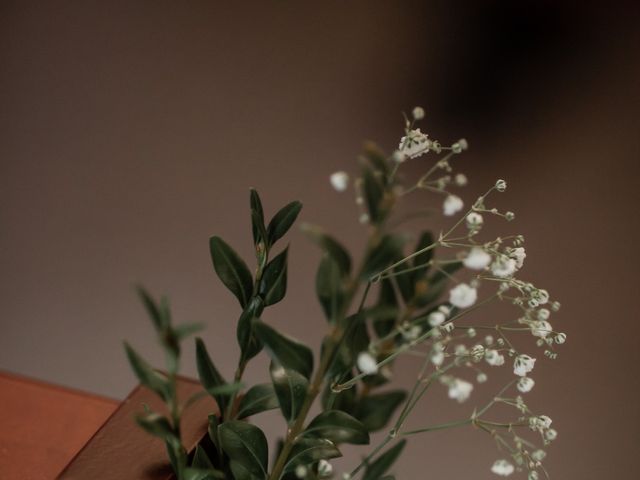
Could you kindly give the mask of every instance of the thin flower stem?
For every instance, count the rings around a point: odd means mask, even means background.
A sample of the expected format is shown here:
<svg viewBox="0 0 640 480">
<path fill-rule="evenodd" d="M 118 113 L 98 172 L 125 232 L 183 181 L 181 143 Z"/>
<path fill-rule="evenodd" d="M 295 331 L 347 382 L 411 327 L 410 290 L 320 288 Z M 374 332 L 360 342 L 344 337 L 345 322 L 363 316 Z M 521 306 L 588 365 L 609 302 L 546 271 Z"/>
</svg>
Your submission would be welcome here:
<svg viewBox="0 0 640 480">
<path fill-rule="evenodd" d="M 413 430 L 402 433 L 403 436 L 407 436 L 416 434 L 447 429 L 472 424 L 474 420 L 470 419 L 467 419 L 436 425 L 424 428 Z"/>
</svg>

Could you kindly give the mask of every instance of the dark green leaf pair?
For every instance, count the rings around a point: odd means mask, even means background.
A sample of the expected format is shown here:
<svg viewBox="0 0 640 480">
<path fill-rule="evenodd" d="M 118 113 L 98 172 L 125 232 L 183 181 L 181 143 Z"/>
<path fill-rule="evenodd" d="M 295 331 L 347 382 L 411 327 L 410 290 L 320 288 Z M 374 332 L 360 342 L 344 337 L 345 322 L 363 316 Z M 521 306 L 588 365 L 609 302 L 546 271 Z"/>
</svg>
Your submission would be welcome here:
<svg viewBox="0 0 640 480">
<path fill-rule="evenodd" d="M 302 204 L 297 201 L 289 203 L 277 212 L 265 228 L 264 214 L 262 204 L 258 192 L 251 188 L 250 195 L 250 206 L 252 214 L 252 226 L 254 242 L 257 247 L 262 242 L 264 248 L 268 251 L 276 242 L 287 233 L 297 218 L 302 208 Z"/>
</svg>

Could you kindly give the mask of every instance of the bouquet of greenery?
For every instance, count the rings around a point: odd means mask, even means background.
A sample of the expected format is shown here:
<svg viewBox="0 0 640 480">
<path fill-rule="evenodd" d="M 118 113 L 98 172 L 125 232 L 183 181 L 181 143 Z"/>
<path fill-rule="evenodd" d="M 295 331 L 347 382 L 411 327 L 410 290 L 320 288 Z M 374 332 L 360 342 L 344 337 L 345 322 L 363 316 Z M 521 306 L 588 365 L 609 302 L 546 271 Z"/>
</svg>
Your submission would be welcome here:
<svg viewBox="0 0 640 480">
<path fill-rule="evenodd" d="M 196 337 L 197 368 L 204 395 L 214 396 L 220 411 L 209 415 L 209 432 L 193 452 L 187 452 L 181 441 L 180 416 L 195 398 L 180 402 L 175 393 L 181 342 L 200 327 L 196 325 L 173 325 L 167 298 L 156 301 L 143 288 L 139 291 L 166 354 L 166 373 L 154 369 L 126 344 L 126 352 L 138 380 L 162 398 L 168 408 L 166 414 L 148 410 L 136 418 L 140 426 L 165 442 L 177 480 L 233 479 L 240 480 L 321 479 L 335 476 L 330 459 L 341 456 L 340 444 L 369 445 L 371 433 L 385 429 L 387 433 L 342 479 L 382 480 L 395 478 L 388 473 L 410 436 L 469 425 L 487 433 L 496 442 L 502 457 L 490 467 L 500 477 L 523 471 L 532 480 L 546 474 L 543 448 L 557 437 L 550 418 L 533 412 L 522 397 L 535 386 L 530 374 L 537 359 L 514 346 L 512 335 L 530 334 L 546 358 L 555 359 L 554 346 L 565 342 L 566 334 L 554 331 L 548 319 L 560 303 L 550 300 L 548 292 L 516 277 L 526 256 L 521 235 L 480 240 L 485 217 L 494 216 L 512 220 L 515 214 L 487 206 L 491 195 L 506 190 L 506 181 L 499 180 L 466 209 L 463 200 L 449 190 L 466 185 L 466 176 L 452 173 L 451 160 L 468 148 L 464 139 L 445 147 L 414 126 L 425 114 L 418 106 L 405 121 L 405 131 L 397 149 L 388 157 L 373 145 L 366 145 L 361 161 L 361 175 L 352 182 L 346 172 L 334 172 L 329 181 L 338 192 L 354 187 L 356 201 L 362 211 L 360 222 L 368 226 L 368 238 L 359 262 L 334 238 L 319 228 L 305 224 L 302 228 L 323 253 L 316 275 L 316 293 L 329 326 L 319 354 L 269 325 L 266 310 L 286 297 L 288 248 L 278 251 L 278 243 L 293 225 L 303 205 L 295 201 L 283 207 L 267 223 L 258 192 L 250 190 L 250 214 L 256 265 L 253 273 L 232 247 L 216 235 L 209 240 L 214 271 L 241 304 L 236 336 L 241 351 L 233 380 L 227 381 L 214 364 L 202 340 Z M 406 422 L 414 408 L 432 385 L 443 385 L 451 399 L 461 403 L 469 399 L 475 383 L 488 379 L 484 369 L 510 364 L 513 376 L 488 403 L 476 405 L 464 419 L 411 429 Z M 449 227 L 435 236 L 427 230 L 410 243 L 411 234 L 397 231 L 402 223 L 393 217 L 396 205 L 419 190 L 443 196 L 442 214 L 453 219 Z M 272 465 L 268 460 L 268 442 L 264 432 L 246 419 L 272 409 L 279 409 L 286 424 L 284 436 L 276 441 Z M 415 384 L 408 389 L 379 389 L 391 382 L 394 360 L 404 354 L 417 356 L 421 363 Z M 242 382 L 246 365 L 264 349 L 270 360 L 268 382 L 245 388 Z M 483 325 L 470 319 L 481 307 L 496 301 L 512 305 L 516 313 L 503 321 Z M 405 182 L 400 169 L 406 160 L 438 155 L 416 182 Z M 506 420 L 492 416 L 496 404 L 514 413 Z M 322 411 L 310 419 L 310 410 L 317 400 Z"/>
</svg>

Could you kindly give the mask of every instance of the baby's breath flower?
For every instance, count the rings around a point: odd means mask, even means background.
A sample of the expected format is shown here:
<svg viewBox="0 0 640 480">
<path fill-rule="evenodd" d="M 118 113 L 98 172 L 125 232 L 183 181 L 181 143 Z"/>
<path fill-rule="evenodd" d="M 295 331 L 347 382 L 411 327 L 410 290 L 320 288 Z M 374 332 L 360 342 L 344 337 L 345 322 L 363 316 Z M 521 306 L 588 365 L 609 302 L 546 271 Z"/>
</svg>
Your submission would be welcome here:
<svg viewBox="0 0 640 480">
<path fill-rule="evenodd" d="M 528 474 L 528 480 L 539 480 L 539 476 L 537 472 L 535 471 L 530 471 Z"/>
<path fill-rule="evenodd" d="M 324 459 L 321 459 L 318 464 L 318 476 L 321 478 L 326 478 L 331 476 L 333 472 L 333 467 L 331 463 Z"/>
<path fill-rule="evenodd" d="M 535 321 L 531 323 L 531 329 L 532 335 L 538 337 L 542 338 L 546 338 L 552 331 L 552 327 L 550 323 L 546 321 Z"/>
<path fill-rule="evenodd" d="M 463 174 L 459 173 L 455 175 L 454 182 L 456 185 L 461 187 L 467 185 L 468 181 L 467 177 Z"/>
<path fill-rule="evenodd" d="M 404 162 L 406 159 L 407 158 L 405 154 L 401 153 L 403 152 L 399 150 L 393 151 L 392 158 L 395 162 L 400 163 Z"/>
<path fill-rule="evenodd" d="M 517 268 L 519 269 L 523 267 L 523 264 L 526 257 L 526 253 L 524 248 L 522 247 L 517 247 L 509 250 L 509 256 L 515 260 Z"/>
<path fill-rule="evenodd" d="M 467 215 L 466 219 L 467 227 L 471 230 L 479 230 L 483 223 L 483 216 L 476 212 L 472 212 Z"/>
<path fill-rule="evenodd" d="M 539 305 L 543 305 L 549 302 L 549 295 L 547 291 L 543 289 L 536 289 L 538 290 L 534 290 L 531 294 L 531 297 L 536 300 Z"/>
<path fill-rule="evenodd" d="M 497 475 L 506 477 L 511 475 L 514 472 L 515 468 L 509 461 L 502 459 L 496 461 L 491 468 L 492 472 Z"/>
<path fill-rule="evenodd" d="M 367 352 L 361 352 L 357 358 L 357 365 L 359 370 L 366 375 L 370 375 L 374 374 L 378 372 L 378 367 L 376 359 L 372 355 Z"/>
<path fill-rule="evenodd" d="M 443 205 L 443 212 L 445 216 L 452 216 L 463 208 L 464 204 L 461 198 L 455 195 L 448 195 L 445 199 Z"/>
<path fill-rule="evenodd" d="M 510 211 L 508 211 L 504 214 L 504 218 L 508 221 L 511 221 L 515 219 L 515 215 L 514 212 Z"/>
<path fill-rule="evenodd" d="M 454 399 L 460 403 L 466 401 L 469 397 L 473 389 L 473 384 L 461 379 L 455 378 L 453 379 L 448 379 L 446 382 L 449 388 L 448 394 L 449 398 Z"/>
<path fill-rule="evenodd" d="M 430 361 L 436 366 L 441 366 L 444 360 L 443 346 L 439 343 L 435 343 L 437 344 L 434 344 L 430 354 Z"/>
<path fill-rule="evenodd" d="M 470 269 L 475 270 L 482 270 L 486 268 L 491 262 L 491 257 L 483 248 L 479 247 L 473 247 L 469 252 L 463 261 L 464 266 Z"/>
<path fill-rule="evenodd" d="M 549 441 L 552 441 L 556 439 L 557 437 L 557 431 L 554 429 L 549 428 L 545 433 L 545 439 Z"/>
<path fill-rule="evenodd" d="M 538 449 L 533 452 L 532 451 L 531 457 L 534 461 L 538 462 L 542 462 L 546 456 L 546 452 L 544 450 Z"/>
<path fill-rule="evenodd" d="M 491 266 L 491 271 L 494 276 L 502 278 L 507 278 L 511 276 L 516 272 L 517 268 L 517 263 L 515 259 L 509 258 L 503 255 L 501 255 L 495 259 Z"/>
<path fill-rule="evenodd" d="M 428 151 L 431 145 L 431 141 L 429 140 L 427 135 L 422 133 L 420 129 L 409 130 L 407 135 L 402 137 L 398 148 L 404 155 L 410 158 L 415 158 L 420 156 Z"/>
<path fill-rule="evenodd" d="M 479 372 L 475 380 L 479 383 L 485 383 L 487 380 L 488 379 L 486 374 L 483 372 Z"/>
<path fill-rule="evenodd" d="M 458 308 L 467 308 L 471 306 L 476 303 L 477 297 L 477 290 L 465 283 L 461 283 L 455 287 L 450 290 L 449 295 L 449 302 L 454 306 Z"/>
<path fill-rule="evenodd" d="M 463 151 L 468 149 L 468 144 L 467 140 L 463 138 L 464 139 L 459 139 L 457 143 L 459 144 Z"/>
<path fill-rule="evenodd" d="M 557 344 L 564 344 L 566 340 L 566 334 L 561 332 L 556 335 L 554 339 Z"/>
<path fill-rule="evenodd" d="M 412 115 L 415 120 L 421 120 L 425 117 L 425 112 L 423 108 L 419 106 L 416 106 L 412 111 Z"/>
<path fill-rule="evenodd" d="M 537 314 L 537 318 L 540 320 L 548 320 L 550 316 L 550 312 L 548 309 L 542 308 L 538 310 Z"/>
<path fill-rule="evenodd" d="M 434 311 L 429 314 L 428 318 L 428 322 L 431 327 L 435 327 L 441 325 L 446 319 L 446 318 L 445 314 L 439 311 Z"/>
<path fill-rule="evenodd" d="M 535 381 L 529 377 L 523 377 L 518 380 L 517 384 L 517 388 L 520 392 L 525 393 L 527 393 L 531 391 L 535 384 Z"/>
<path fill-rule="evenodd" d="M 342 171 L 334 172 L 330 177 L 330 182 L 332 186 L 336 191 L 341 192 L 345 191 L 348 188 L 349 176 L 346 172 Z"/>
<path fill-rule="evenodd" d="M 298 465 L 295 470 L 295 474 L 297 478 L 304 479 L 307 475 L 307 470 L 306 466 L 302 465 Z"/>
<path fill-rule="evenodd" d="M 495 187 L 498 192 L 503 192 L 506 190 L 507 186 L 506 181 L 500 179 L 496 181 Z"/>
<path fill-rule="evenodd" d="M 535 365 L 536 359 L 529 356 L 530 355 L 522 354 L 516 357 L 514 361 L 514 374 L 518 376 L 524 377 L 528 373 L 532 371 Z"/>
<path fill-rule="evenodd" d="M 504 364 L 505 360 L 504 356 L 494 349 L 487 349 L 485 352 L 485 360 L 489 365 L 494 366 L 500 366 Z"/>
</svg>

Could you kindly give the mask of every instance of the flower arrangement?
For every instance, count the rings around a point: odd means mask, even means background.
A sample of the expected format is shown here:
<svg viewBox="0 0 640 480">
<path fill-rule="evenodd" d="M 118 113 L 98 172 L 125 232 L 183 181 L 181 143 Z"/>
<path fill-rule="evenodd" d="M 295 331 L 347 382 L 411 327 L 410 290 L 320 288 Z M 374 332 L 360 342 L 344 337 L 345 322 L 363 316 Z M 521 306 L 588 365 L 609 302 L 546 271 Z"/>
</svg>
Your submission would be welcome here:
<svg viewBox="0 0 640 480">
<path fill-rule="evenodd" d="M 166 373 L 154 369 L 126 344 L 126 354 L 139 381 L 162 398 L 167 408 L 166 414 L 147 410 L 136 418 L 141 427 L 164 442 L 178 480 L 232 479 L 240 480 L 321 479 L 337 476 L 343 479 L 381 480 L 395 478 L 388 473 L 409 439 L 418 434 L 471 425 L 495 441 L 501 456 L 489 469 L 500 477 L 522 472 L 531 480 L 548 476 L 543 464 L 544 448 L 558 436 L 549 417 L 533 412 L 524 399 L 536 383 L 530 375 L 539 355 L 530 355 L 513 344 L 514 335 L 531 336 L 545 358 L 556 359 L 555 346 L 564 343 L 567 335 L 555 331 L 548 319 L 560 306 L 545 290 L 517 277 L 526 257 L 522 235 L 509 235 L 481 241 L 485 220 L 495 216 L 511 222 L 515 214 L 489 207 L 491 196 L 506 191 L 507 183 L 500 179 L 466 209 L 463 199 L 449 191 L 468 182 L 462 173 L 453 174 L 452 159 L 469 148 L 464 138 L 446 147 L 414 127 L 425 115 L 419 106 L 405 120 L 405 131 L 397 149 L 388 157 L 372 144 L 365 147 L 360 176 L 352 182 L 346 172 L 335 172 L 329 179 L 334 189 L 342 193 L 352 186 L 368 233 L 362 256 L 358 264 L 338 240 L 316 226 L 303 225 L 304 233 L 323 250 L 316 277 L 316 293 L 328 326 L 318 357 L 309 347 L 268 325 L 267 308 L 283 300 L 287 289 L 288 247 L 278 251 L 279 243 L 297 219 L 303 205 L 295 201 L 283 207 L 267 223 L 261 200 L 255 189 L 250 191 L 250 214 L 256 265 L 253 273 L 232 247 L 216 235 L 209 240 L 214 271 L 240 304 L 237 336 L 240 353 L 233 381 L 227 381 L 214 364 L 202 339 L 196 338 L 197 367 L 203 392 L 181 403 L 175 394 L 181 343 L 201 326 L 173 324 L 167 298 L 157 301 L 143 289 L 138 289 L 166 355 Z M 502 366 L 512 369 L 504 387 L 486 403 L 475 405 L 465 418 L 417 428 L 406 425 L 412 411 L 431 387 L 444 388 L 449 398 L 461 403 L 470 400 L 475 384 L 487 381 L 486 371 Z M 421 190 L 443 196 L 443 217 L 452 217 L 451 225 L 436 236 L 425 230 L 411 247 L 407 235 L 391 222 L 397 203 Z M 209 416 L 209 433 L 191 453 L 181 444 L 180 415 L 200 394 L 213 396 L 220 412 Z M 369 445 L 371 433 L 386 429 L 386 434 L 349 472 L 335 474 L 330 460 L 340 456 L 340 444 Z M 267 437 L 247 418 L 278 408 L 286 424 L 269 467 Z M 410 354 L 421 360 L 416 382 L 408 389 L 387 389 L 397 357 Z M 269 381 L 246 388 L 242 381 L 246 365 L 264 350 L 270 360 Z M 472 320 L 478 311 L 494 301 L 512 305 L 514 312 L 502 321 L 493 320 L 488 324 Z M 416 182 L 405 182 L 400 168 L 407 160 L 438 155 Z M 506 421 L 492 416 L 497 405 L 512 413 Z M 311 418 L 310 411 L 319 402 L 321 412 Z"/>
</svg>

